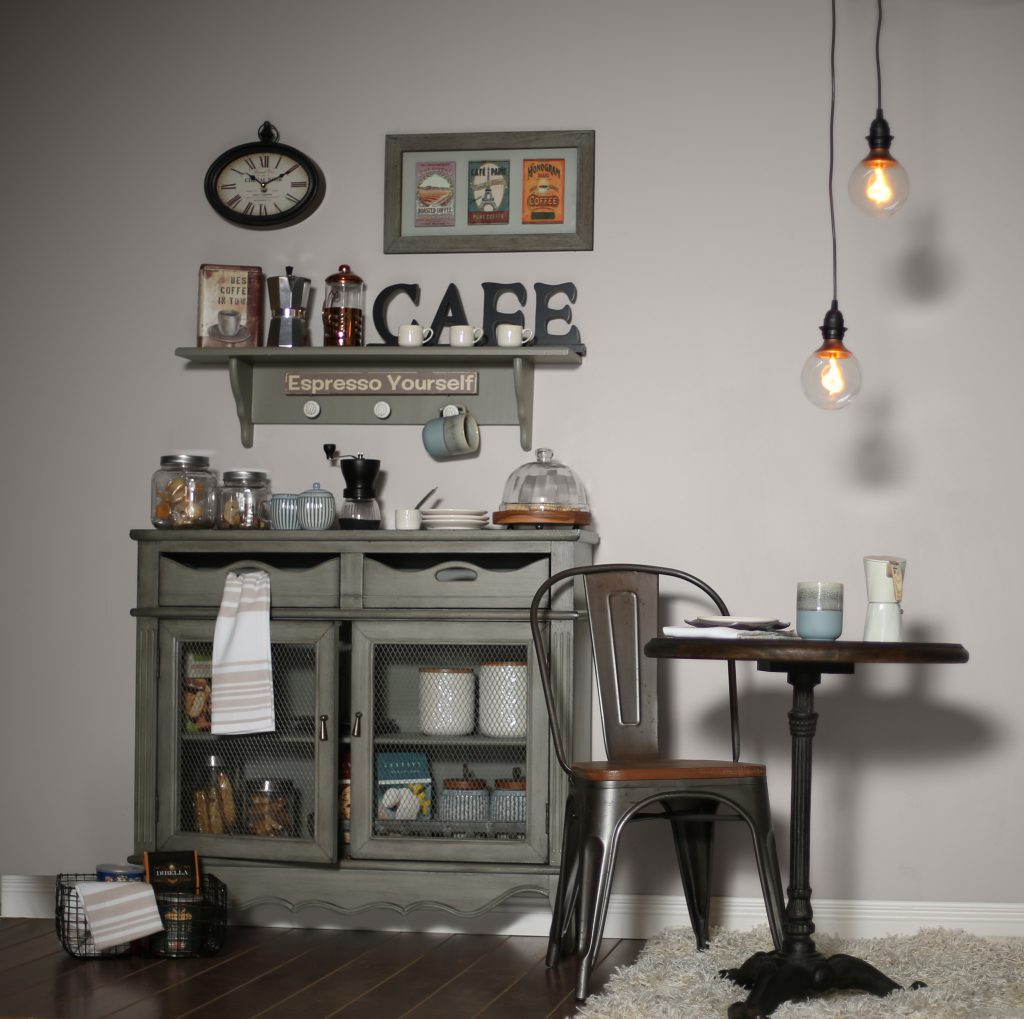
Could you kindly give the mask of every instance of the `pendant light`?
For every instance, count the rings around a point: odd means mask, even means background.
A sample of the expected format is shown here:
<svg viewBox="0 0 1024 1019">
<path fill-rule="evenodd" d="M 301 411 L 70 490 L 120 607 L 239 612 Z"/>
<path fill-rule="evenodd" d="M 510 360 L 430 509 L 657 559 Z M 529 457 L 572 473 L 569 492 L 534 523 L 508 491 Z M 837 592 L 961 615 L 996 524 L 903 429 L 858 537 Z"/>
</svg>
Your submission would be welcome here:
<svg viewBox="0 0 1024 1019">
<path fill-rule="evenodd" d="M 891 216 L 904 205 L 909 195 L 909 179 L 905 169 L 891 154 L 890 149 L 893 138 L 883 112 L 880 61 L 880 40 L 882 20 L 882 0 L 877 0 L 878 11 L 875 46 L 877 89 L 877 102 L 876 115 L 870 126 L 868 136 L 869 154 L 853 168 L 849 181 L 849 193 L 854 205 L 871 216 L 881 218 Z"/>
<path fill-rule="evenodd" d="M 801 375 L 801 385 L 805 395 L 817 407 L 827 410 L 841 409 L 855 397 L 861 388 L 861 372 L 859 362 L 842 342 L 846 329 L 837 298 L 837 248 L 833 186 L 834 158 L 835 76 L 836 1 L 832 0 L 832 26 L 830 63 L 831 77 L 831 102 L 829 132 L 829 165 L 828 188 L 832 242 L 833 300 L 821 326 L 822 344 L 805 362 Z"/>
</svg>

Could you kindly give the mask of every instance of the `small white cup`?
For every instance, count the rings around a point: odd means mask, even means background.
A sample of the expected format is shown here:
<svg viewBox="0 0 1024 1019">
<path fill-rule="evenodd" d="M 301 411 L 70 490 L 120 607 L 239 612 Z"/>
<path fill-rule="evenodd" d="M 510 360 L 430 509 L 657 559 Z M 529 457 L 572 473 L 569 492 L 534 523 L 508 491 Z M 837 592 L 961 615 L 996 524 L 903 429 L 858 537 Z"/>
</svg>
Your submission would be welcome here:
<svg viewBox="0 0 1024 1019">
<path fill-rule="evenodd" d="M 238 331 L 240 323 L 240 313 L 236 310 L 223 310 L 218 312 L 218 329 L 222 336 L 231 337 L 235 335 Z"/>
<path fill-rule="evenodd" d="M 475 345 L 483 339 L 483 329 L 465 324 L 457 324 L 449 327 L 449 344 L 453 347 L 470 347 Z"/>
<path fill-rule="evenodd" d="M 399 509 L 395 511 L 395 527 L 399 530 L 417 530 L 421 528 L 422 522 L 422 515 L 419 509 Z"/>
<path fill-rule="evenodd" d="M 398 335 L 398 343 L 400 346 L 411 347 L 421 346 L 433 337 L 433 331 L 430 327 L 425 328 L 417 324 L 408 324 L 399 326 Z"/>
<path fill-rule="evenodd" d="M 496 327 L 496 337 L 497 345 L 503 347 L 516 347 L 527 344 L 532 340 L 534 334 L 532 330 L 513 323 L 499 323 Z"/>
</svg>

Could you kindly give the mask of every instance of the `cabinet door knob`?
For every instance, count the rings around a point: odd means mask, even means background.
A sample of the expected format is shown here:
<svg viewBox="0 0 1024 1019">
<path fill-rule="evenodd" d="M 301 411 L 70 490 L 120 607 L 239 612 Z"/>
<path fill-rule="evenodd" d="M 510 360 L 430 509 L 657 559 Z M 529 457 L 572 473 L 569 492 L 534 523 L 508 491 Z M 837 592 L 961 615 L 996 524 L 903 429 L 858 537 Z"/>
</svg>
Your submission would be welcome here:
<svg viewBox="0 0 1024 1019">
<path fill-rule="evenodd" d="M 320 717 L 320 735 L 319 737 L 321 741 L 326 741 L 329 739 L 327 726 L 328 720 L 328 715 L 322 714 Z"/>
<path fill-rule="evenodd" d="M 358 739 L 361 735 L 361 726 L 362 712 L 356 712 L 354 716 L 351 731 L 351 736 Z"/>
</svg>

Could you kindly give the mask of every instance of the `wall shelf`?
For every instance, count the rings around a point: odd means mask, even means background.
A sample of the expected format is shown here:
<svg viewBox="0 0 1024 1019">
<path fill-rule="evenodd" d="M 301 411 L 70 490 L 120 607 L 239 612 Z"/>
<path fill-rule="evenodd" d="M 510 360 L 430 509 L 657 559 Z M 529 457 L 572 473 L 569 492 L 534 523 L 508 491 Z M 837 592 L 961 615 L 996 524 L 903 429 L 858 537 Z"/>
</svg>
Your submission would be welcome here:
<svg viewBox="0 0 1024 1019">
<path fill-rule="evenodd" d="M 518 424 L 522 449 L 529 450 L 532 444 L 534 373 L 536 366 L 578 366 L 583 354 L 567 346 L 543 346 L 516 348 L 479 347 L 462 350 L 443 346 L 407 348 L 380 344 L 354 348 L 280 348 L 250 347 L 241 349 L 185 347 L 174 352 L 196 370 L 226 365 L 240 425 L 242 446 L 252 448 L 255 424 L 422 424 L 439 414 L 444 404 L 464 405 L 480 424 Z M 288 382 L 300 374 L 306 382 L 319 373 L 410 373 L 410 386 L 426 381 L 427 372 L 471 372 L 475 378 L 475 393 L 428 393 L 415 390 L 341 393 L 287 391 Z M 382 418 L 374 410 L 383 401 L 389 405 L 389 414 Z M 390 383 L 386 376 L 372 380 L 386 388 Z"/>
</svg>

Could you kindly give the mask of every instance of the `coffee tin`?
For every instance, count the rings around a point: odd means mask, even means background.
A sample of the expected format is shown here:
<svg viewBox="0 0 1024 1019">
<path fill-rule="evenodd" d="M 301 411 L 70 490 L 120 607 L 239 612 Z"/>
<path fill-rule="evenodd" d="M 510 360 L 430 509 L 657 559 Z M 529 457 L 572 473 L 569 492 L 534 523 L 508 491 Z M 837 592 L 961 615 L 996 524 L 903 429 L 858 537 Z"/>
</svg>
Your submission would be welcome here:
<svg viewBox="0 0 1024 1019">
<path fill-rule="evenodd" d="M 96 880 L 103 882 L 117 882 L 140 881 L 144 880 L 144 867 L 130 864 L 98 864 L 96 868 Z"/>
</svg>

